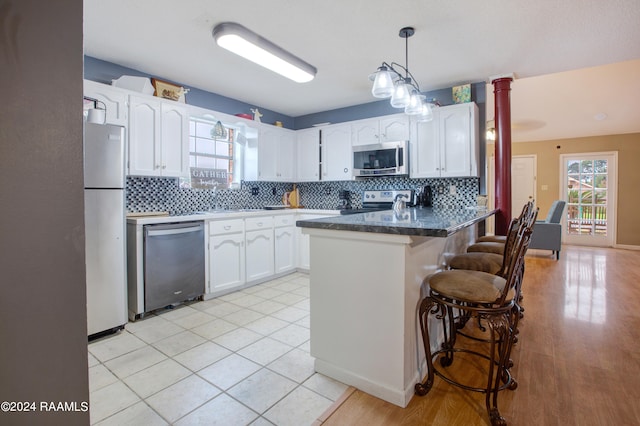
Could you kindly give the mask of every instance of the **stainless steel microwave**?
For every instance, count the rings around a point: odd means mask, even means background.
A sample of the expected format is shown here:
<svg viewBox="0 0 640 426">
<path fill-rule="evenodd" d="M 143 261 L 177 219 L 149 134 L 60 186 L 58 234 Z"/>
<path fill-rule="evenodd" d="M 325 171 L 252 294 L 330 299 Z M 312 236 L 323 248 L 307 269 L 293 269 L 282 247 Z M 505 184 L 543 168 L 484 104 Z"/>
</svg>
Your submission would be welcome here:
<svg viewBox="0 0 640 426">
<path fill-rule="evenodd" d="M 354 177 L 400 176 L 409 174 L 408 154 L 409 146 L 408 141 L 395 141 L 393 142 L 382 142 L 377 144 L 354 146 L 352 147 L 353 169 L 352 167 Z"/>
</svg>

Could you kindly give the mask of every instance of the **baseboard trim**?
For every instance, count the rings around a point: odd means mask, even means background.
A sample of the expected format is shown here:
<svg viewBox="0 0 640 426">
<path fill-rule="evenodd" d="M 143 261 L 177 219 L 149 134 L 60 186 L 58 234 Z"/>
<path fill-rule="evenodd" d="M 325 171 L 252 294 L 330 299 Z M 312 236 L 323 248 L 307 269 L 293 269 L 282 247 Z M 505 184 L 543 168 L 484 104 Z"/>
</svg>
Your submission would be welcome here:
<svg viewBox="0 0 640 426">
<path fill-rule="evenodd" d="M 614 247 L 615 248 L 619 249 L 632 250 L 640 250 L 640 245 L 629 245 L 615 244 Z"/>
</svg>

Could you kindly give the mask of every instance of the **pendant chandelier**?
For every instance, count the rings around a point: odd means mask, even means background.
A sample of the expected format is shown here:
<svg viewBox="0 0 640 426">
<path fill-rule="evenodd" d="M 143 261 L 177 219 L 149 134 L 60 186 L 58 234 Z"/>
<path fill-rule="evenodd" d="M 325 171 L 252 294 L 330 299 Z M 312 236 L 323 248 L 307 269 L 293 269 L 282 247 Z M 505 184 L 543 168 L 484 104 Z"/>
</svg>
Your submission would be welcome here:
<svg viewBox="0 0 640 426">
<path fill-rule="evenodd" d="M 390 64 L 385 61 L 369 79 L 373 79 L 372 95 L 377 98 L 390 98 L 390 105 L 395 108 L 404 108 L 405 114 L 415 116 L 418 121 L 431 121 L 433 118 L 432 110 L 433 105 L 425 99 L 427 97 L 421 94 L 419 86 L 417 82 L 410 72 L 408 66 L 408 38 L 414 35 L 415 31 L 413 27 L 404 27 L 399 31 L 399 36 L 405 39 L 405 66 L 393 62 Z M 404 72 L 404 75 L 395 68 L 394 66 Z"/>
</svg>

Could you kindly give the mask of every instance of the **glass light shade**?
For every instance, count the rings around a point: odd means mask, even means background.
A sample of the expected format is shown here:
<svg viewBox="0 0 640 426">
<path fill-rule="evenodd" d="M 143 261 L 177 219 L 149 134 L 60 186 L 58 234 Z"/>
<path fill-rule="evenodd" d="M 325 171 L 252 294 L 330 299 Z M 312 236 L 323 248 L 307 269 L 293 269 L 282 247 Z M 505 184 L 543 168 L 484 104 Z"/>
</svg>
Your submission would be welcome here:
<svg viewBox="0 0 640 426">
<path fill-rule="evenodd" d="M 392 107 L 397 108 L 403 108 L 407 106 L 409 102 L 410 98 L 410 93 L 409 89 L 412 87 L 406 83 L 404 79 L 399 79 L 395 84 L 394 90 L 390 102 Z"/>
<path fill-rule="evenodd" d="M 223 124 L 219 121 L 217 121 L 214 127 L 211 131 L 211 137 L 215 139 L 220 138 L 225 139 L 227 136 L 227 131 Z"/>
<path fill-rule="evenodd" d="M 424 98 L 427 98 L 423 95 L 420 95 L 418 91 L 414 89 L 411 93 L 409 102 L 405 108 L 405 114 L 410 115 L 416 115 L 421 113 L 423 109 L 423 104 L 425 104 Z"/>
<path fill-rule="evenodd" d="M 431 104 L 427 102 L 423 102 L 422 108 L 420 113 L 419 113 L 417 117 L 417 121 L 422 122 L 428 122 L 433 120 L 432 104 L 431 106 Z"/>
<path fill-rule="evenodd" d="M 380 66 L 375 74 L 375 77 L 372 89 L 372 95 L 377 98 L 388 98 L 392 96 L 394 89 L 393 79 L 393 75 L 386 66 Z"/>
</svg>

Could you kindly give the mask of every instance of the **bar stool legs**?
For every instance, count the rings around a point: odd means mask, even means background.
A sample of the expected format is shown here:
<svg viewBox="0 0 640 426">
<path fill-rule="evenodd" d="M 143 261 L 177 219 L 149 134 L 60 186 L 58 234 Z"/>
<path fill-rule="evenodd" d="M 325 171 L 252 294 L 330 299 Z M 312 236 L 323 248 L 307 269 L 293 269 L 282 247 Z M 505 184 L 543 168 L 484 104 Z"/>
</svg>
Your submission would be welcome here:
<svg viewBox="0 0 640 426">
<path fill-rule="evenodd" d="M 521 310 L 517 302 L 524 271 L 524 257 L 531 238 L 531 226 L 523 222 L 515 233 L 514 249 L 506 258 L 504 275 L 500 276 L 485 272 L 456 269 L 442 271 L 426 277 L 424 282 L 429 288 L 428 294 L 420 303 L 418 317 L 423 340 L 427 368 L 426 379 L 415 385 L 414 390 L 417 395 L 424 396 L 432 389 L 436 375 L 445 381 L 462 389 L 484 393 L 487 412 L 492 426 L 503 426 L 507 423 L 498 410 L 498 394 L 505 389 L 515 389 L 517 385 L 509 370 L 513 364 L 510 358 L 512 348 L 516 339 Z M 456 361 L 460 363 L 468 362 L 472 372 L 474 366 L 487 365 L 480 370 L 486 375 L 482 386 L 472 386 L 467 376 L 457 378 L 452 375 L 461 370 L 448 368 Z M 432 352 L 431 341 L 432 333 L 429 327 L 439 324 L 438 333 L 442 332 L 443 342 L 438 350 Z M 484 329 L 475 327 L 475 321 L 483 325 Z M 470 330 L 462 329 L 468 326 Z"/>
<path fill-rule="evenodd" d="M 416 384 L 414 389 L 417 396 L 424 396 L 431 390 L 436 375 L 449 383 L 467 390 L 485 393 L 485 404 L 492 426 L 506 426 L 506 421 L 501 415 L 498 408 L 498 393 L 505 389 L 513 389 L 517 388 L 517 383 L 511 376 L 509 370 L 510 356 L 513 339 L 513 327 L 512 318 L 514 306 L 506 306 L 502 309 L 485 310 L 475 307 L 468 306 L 487 327 L 489 347 L 488 354 L 471 349 L 455 347 L 456 335 L 453 308 L 440 300 L 427 296 L 421 303 L 419 310 L 420 327 L 425 343 L 427 370 L 427 375 L 424 381 Z M 480 357 L 487 361 L 488 371 L 487 380 L 484 387 L 474 387 L 457 381 L 448 376 L 443 370 L 452 365 L 455 354 L 460 352 Z M 431 316 L 440 321 L 444 331 L 444 340 L 439 351 L 432 352 L 428 343 L 430 338 L 428 322 Z M 434 362 L 440 366 L 435 367 Z"/>
</svg>

